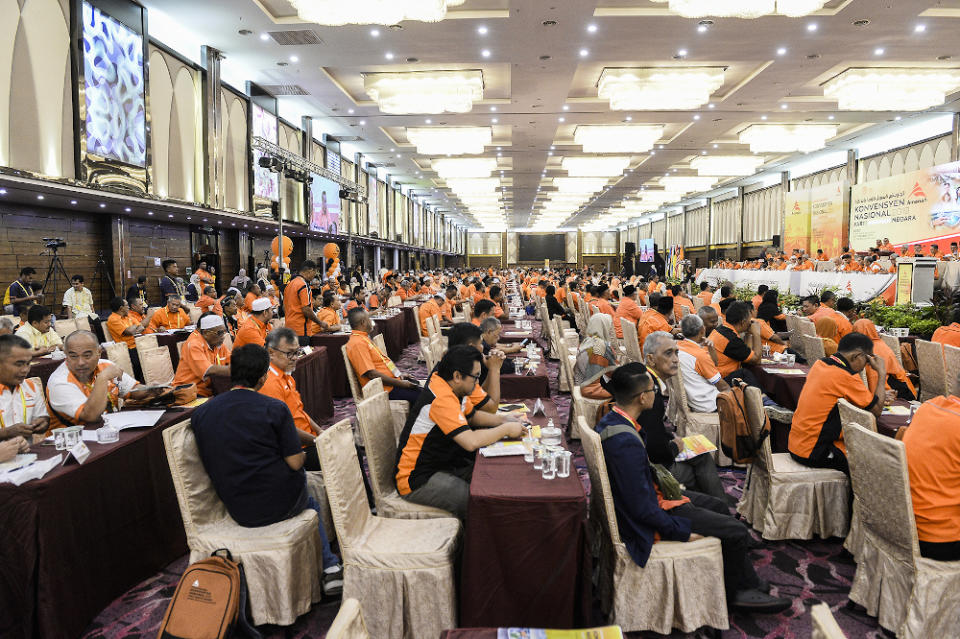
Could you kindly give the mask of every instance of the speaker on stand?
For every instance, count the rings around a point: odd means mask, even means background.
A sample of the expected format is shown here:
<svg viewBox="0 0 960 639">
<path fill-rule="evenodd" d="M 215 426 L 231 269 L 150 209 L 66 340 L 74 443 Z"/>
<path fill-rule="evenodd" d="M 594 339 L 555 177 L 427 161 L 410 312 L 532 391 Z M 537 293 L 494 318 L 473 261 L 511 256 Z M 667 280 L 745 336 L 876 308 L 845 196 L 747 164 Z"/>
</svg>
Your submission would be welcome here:
<svg viewBox="0 0 960 639">
<path fill-rule="evenodd" d="M 636 250 L 636 246 L 634 242 L 625 242 L 625 249 L 623 259 L 622 272 L 625 277 L 632 277 L 634 274 L 634 265 Z"/>
</svg>

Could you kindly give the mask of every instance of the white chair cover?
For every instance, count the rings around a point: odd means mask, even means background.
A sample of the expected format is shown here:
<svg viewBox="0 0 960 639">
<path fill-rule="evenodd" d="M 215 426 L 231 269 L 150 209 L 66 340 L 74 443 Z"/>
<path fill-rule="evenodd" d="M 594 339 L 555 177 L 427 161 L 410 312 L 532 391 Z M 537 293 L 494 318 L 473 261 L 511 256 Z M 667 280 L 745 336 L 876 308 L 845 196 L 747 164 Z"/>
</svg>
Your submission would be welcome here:
<svg viewBox="0 0 960 639">
<path fill-rule="evenodd" d="M 934 397 L 947 394 L 946 371 L 944 361 L 943 348 L 941 344 L 917 339 L 915 345 L 920 381 L 920 401 L 926 401 Z"/>
<path fill-rule="evenodd" d="M 804 358 L 811 363 L 816 360 L 822 359 L 826 356 L 822 338 L 816 336 L 812 337 L 804 334 L 796 335 L 796 340 L 791 340 L 791 344 L 798 340 L 802 345 L 801 350 L 805 353 Z"/>
<path fill-rule="evenodd" d="M 325 639 L 372 639 L 365 625 L 359 602 L 353 598 L 343 600 L 337 615 L 325 635 Z"/>
<path fill-rule="evenodd" d="M 670 395 L 670 400 L 668 404 L 668 416 L 673 422 L 681 436 L 688 436 L 702 434 L 719 448 L 713 455 L 715 463 L 719 466 L 731 466 L 733 462 L 720 448 L 720 421 L 718 412 L 708 413 L 691 411 L 689 405 L 681 369 L 678 367 L 676 375 L 667 380 L 668 391 Z"/>
<path fill-rule="evenodd" d="M 124 341 L 118 343 L 109 343 L 105 345 L 107 359 L 117 365 L 126 373 L 134 378 L 134 372 L 128 346 Z"/>
<path fill-rule="evenodd" d="M 832 613 L 828 605 L 822 602 L 815 605 L 811 608 L 811 612 L 812 630 L 811 639 L 846 639 L 846 635 L 842 631 L 834 618 Z"/>
<path fill-rule="evenodd" d="M 175 375 L 170 356 L 169 349 L 165 347 L 137 349 L 142 371 L 144 378 L 144 382 L 148 385 L 166 385 L 172 383 Z"/>
</svg>

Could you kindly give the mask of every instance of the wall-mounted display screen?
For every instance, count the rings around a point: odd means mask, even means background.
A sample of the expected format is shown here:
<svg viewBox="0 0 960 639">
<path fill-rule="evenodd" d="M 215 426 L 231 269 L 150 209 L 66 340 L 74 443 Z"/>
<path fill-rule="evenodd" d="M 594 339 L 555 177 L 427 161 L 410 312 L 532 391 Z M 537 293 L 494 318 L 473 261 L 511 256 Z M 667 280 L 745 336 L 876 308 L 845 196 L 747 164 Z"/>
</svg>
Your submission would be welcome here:
<svg viewBox="0 0 960 639">
<path fill-rule="evenodd" d="M 255 150 L 253 154 L 254 166 L 254 192 L 255 196 L 274 201 L 279 201 L 279 174 L 259 166 L 259 160 L 263 154 Z M 278 137 L 278 122 L 275 116 L 256 104 L 251 105 L 252 125 L 251 136 L 262 138 L 276 144 Z"/>
<path fill-rule="evenodd" d="M 332 180 L 313 174 L 311 184 L 311 215 L 310 226 L 311 230 L 334 234 L 339 232 L 341 214 L 340 185 Z"/>
<path fill-rule="evenodd" d="M 655 261 L 655 248 L 654 241 L 651 237 L 647 239 L 640 239 L 637 244 L 637 256 L 640 262 L 651 263 Z"/>
<path fill-rule="evenodd" d="M 548 259 L 557 262 L 566 262 L 565 237 L 564 233 L 556 234 L 518 234 L 518 256 L 520 261 L 542 261 Z"/>
<path fill-rule="evenodd" d="M 140 35 L 85 1 L 82 7 L 83 22 L 82 37 L 83 41 L 86 153 L 140 167 L 146 167 L 146 137 L 143 41 Z"/>
</svg>

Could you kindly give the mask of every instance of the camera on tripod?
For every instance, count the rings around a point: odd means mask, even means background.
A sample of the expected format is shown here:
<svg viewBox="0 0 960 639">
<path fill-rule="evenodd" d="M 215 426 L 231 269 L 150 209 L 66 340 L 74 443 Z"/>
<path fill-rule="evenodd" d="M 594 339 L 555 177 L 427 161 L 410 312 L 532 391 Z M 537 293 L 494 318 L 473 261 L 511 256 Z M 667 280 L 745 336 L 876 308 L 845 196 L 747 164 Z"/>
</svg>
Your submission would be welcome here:
<svg viewBox="0 0 960 639">
<path fill-rule="evenodd" d="M 61 238 L 42 238 L 45 248 L 50 249 L 54 249 L 59 248 L 66 247 L 67 244 L 65 240 Z"/>
</svg>

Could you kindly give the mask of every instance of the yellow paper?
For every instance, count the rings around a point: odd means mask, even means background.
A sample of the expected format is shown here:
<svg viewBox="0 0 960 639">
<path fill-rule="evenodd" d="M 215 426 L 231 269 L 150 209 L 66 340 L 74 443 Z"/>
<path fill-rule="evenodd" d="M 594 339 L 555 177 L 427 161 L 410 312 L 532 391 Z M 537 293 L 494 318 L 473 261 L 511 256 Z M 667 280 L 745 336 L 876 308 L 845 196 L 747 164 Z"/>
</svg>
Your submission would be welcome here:
<svg viewBox="0 0 960 639">
<path fill-rule="evenodd" d="M 198 407 L 206 402 L 210 398 L 203 397 L 199 397 L 193 401 L 189 403 L 184 405 L 185 407 L 189 407 L 193 408 Z"/>
<path fill-rule="evenodd" d="M 541 438 L 541 427 L 538 425 L 534 425 L 531 430 L 531 436 L 537 439 Z"/>
</svg>

